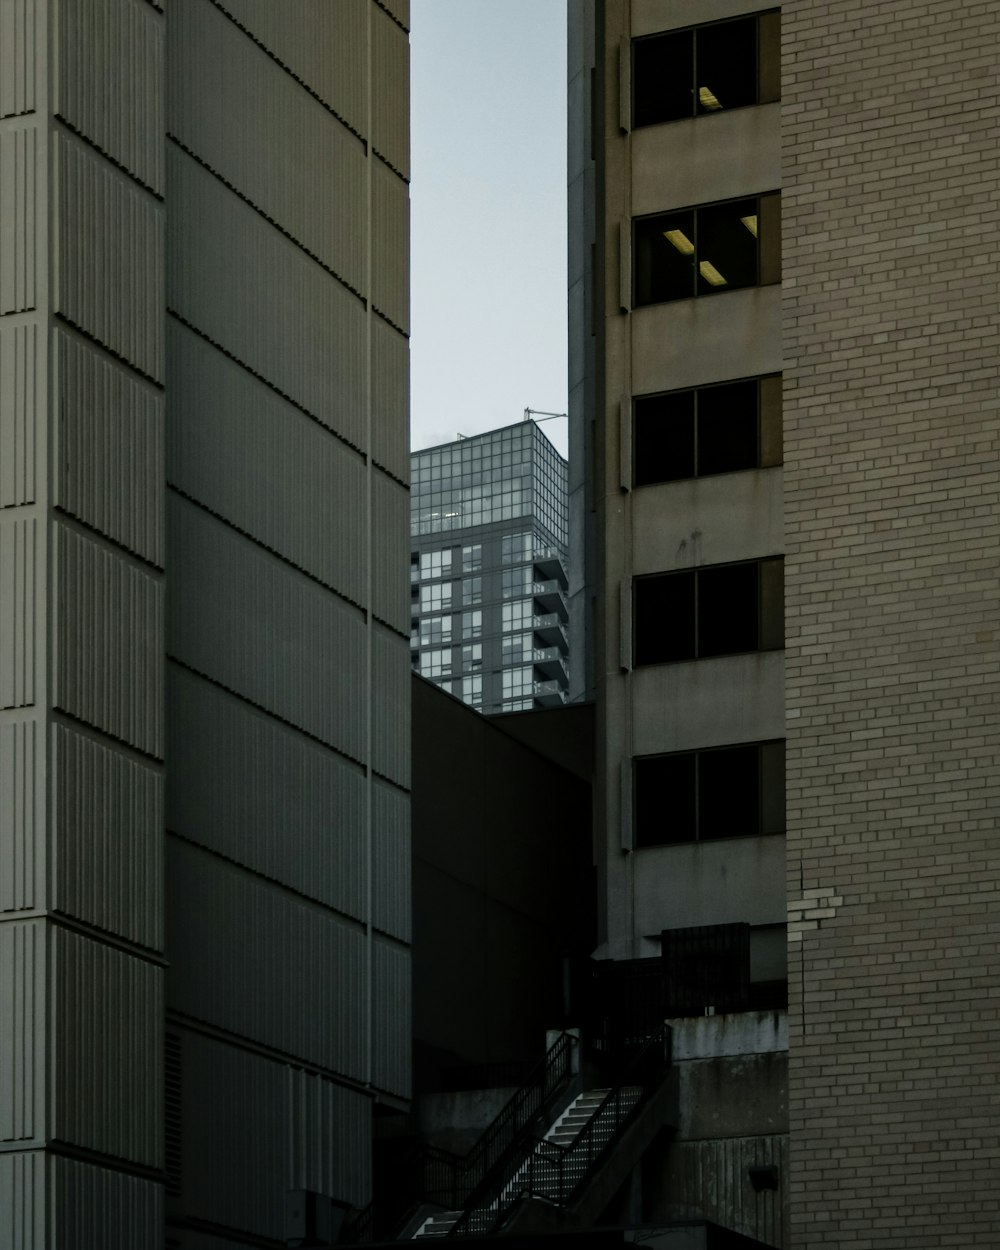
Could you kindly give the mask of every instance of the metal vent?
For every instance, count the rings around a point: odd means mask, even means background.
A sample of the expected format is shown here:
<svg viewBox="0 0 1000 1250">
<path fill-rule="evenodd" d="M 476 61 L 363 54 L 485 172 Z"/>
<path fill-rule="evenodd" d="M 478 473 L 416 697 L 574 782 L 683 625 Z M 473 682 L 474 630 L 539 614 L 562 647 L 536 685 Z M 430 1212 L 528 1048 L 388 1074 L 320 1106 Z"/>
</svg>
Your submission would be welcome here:
<svg viewBox="0 0 1000 1250">
<path fill-rule="evenodd" d="M 164 1071 L 165 1170 L 166 1176 L 165 1188 L 167 1196 L 179 1198 L 181 1194 L 182 1154 L 181 1110 L 182 1104 L 181 1092 L 182 1078 L 182 1046 L 180 1036 L 168 1032 L 165 1036 Z"/>
</svg>

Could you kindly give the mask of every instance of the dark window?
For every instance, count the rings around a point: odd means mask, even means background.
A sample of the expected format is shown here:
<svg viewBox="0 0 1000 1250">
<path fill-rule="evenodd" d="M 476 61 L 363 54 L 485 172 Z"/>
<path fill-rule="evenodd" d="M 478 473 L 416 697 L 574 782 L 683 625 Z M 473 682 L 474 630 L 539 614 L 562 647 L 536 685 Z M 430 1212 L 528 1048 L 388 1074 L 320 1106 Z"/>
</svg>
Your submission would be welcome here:
<svg viewBox="0 0 1000 1250">
<path fill-rule="evenodd" d="M 718 747 L 699 751 L 635 758 L 634 763 L 634 844 L 637 848 L 784 832 L 785 822 L 784 779 L 784 741 Z"/>
<path fill-rule="evenodd" d="M 683 209 L 634 220 L 634 303 L 636 307 L 780 281 L 780 193 L 773 193 L 711 205 Z"/>
<path fill-rule="evenodd" d="M 783 558 L 775 557 L 762 560 L 704 567 L 637 578 L 634 582 L 634 664 L 640 666 L 762 650 L 779 649 L 784 646 L 783 613 Z"/>
<path fill-rule="evenodd" d="M 633 401 L 633 484 L 638 486 L 780 464 L 782 460 L 781 375 L 765 377 L 664 394 L 639 397 Z"/>
<path fill-rule="evenodd" d="M 672 31 L 635 40 L 632 46 L 632 124 L 634 128 L 778 100 L 780 96 L 780 13 L 773 11 L 683 30 Z"/>
</svg>

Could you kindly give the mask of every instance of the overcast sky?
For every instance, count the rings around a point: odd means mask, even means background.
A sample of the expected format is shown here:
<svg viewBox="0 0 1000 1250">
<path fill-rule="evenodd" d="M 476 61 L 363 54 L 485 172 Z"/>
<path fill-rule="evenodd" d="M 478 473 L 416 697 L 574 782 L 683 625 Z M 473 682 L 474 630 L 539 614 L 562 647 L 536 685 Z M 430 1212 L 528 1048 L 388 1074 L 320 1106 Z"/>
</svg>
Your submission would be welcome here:
<svg viewBox="0 0 1000 1250">
<path fill-rule="evenodd" d="M 520 420 L 525 407 L 566 412 L 566 95 L 565 0 L 411 0 L 412 105 L 412 445 L 417 449 Z M 541 426 L 565 455 L 566 420 L 555 420 Z"/>
</svg>

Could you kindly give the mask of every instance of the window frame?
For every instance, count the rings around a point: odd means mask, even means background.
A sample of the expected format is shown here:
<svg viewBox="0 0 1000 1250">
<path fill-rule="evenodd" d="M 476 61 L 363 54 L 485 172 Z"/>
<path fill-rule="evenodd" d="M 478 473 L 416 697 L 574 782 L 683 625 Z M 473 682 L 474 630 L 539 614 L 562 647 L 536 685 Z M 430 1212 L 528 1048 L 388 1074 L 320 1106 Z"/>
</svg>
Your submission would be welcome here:
<svg viewBox="0 0 1000 1250">
<path fill-rule="evenodd" d="M 716 381 L 707 384 L 633 396 L 631 407 L 631 460 L 630 481 L 633 489 L 725 475 L 729 473 L 754 471 L 783 466 L 783 373 L 779 371 Z M 702 471 L 700 464 L 701 435 L 699 413 L 700 397 L 703 393 L 745 383 L 756 383 L 755 424 L 756 458 L 753 464 L 729 469 Z M 690 420 L 693 472 L 639 479 L 639 464 L 648 472 L 653 458 L 643 452 L 639 435 L 639 406 L 655 400 L 679 399 L 692 395 L 692 410 L 689 418 L 672 418 L 676 420 Z M 765 392 L 765 383 L 778 382 L 774 396 L 768 397 Z M 772 445 L 772 451 L 765 450 L 768 439 Z M 774 411 L 768 413 L 769 404 Z"/>
<path fill-rule="evenodd" d="M 698 662 L 735 655 L 744 655 L 783 650 L 785 646 L 784 613 L 784 555 L 773 555 L 744 560 L 707 564 L 637 576 L 632 579 L 632 667 L 638 669 L 670 664 Z M 757 647 L 703 653 L 700 612 L 700 582 L 704 575 L 727 569 L 757 567 Z M 637 590 L 642 584 L 671 578 L 691 578 L 693 583 L 691 631 L 693 639 L 693 654 L 664 659 L 640 659 L 649 649 L 640 637 L 641 624 Z M 772 618 L 771 600 L 765 580 L 764 566 L 780 565 L 780 572 L 774 575 L 781 589 L 781 610 L 778 618 Z M 780 637 L 780 643 L 766 641 L 775 636 Z"/>
<path fill-rule="evenodd" d="M 631 39 L 629 63 L 629 124 L 631 130 L 640 130 L 659 125 L 666 125 L 730 113 L 743 109 L 781 102 L 781 7 L 771 6 L 757 11 L 732 15 L 711 22 L 695 23 L 648 33 Z M 754 99 L 746 103 L 717 108 L 701 107 L 699 101 L 699 86 L 698 39 L 699 33 L 745 22 L 755 18 L 754 76 L 755 84 Z M 650 120 L 636 120 L 640 110 L 637 106 L 637 83 L 642 75 L 636 70 L 637 48 L 661 40 L 688 35 L 692 36 L 690 55 L 690 111 Z M 776 19 L 777 30 L 770 37 L 775 55 L 775 65 L 767 65 L 762 57 L 762 19 Z M 660 64 L 659 73 L 670 73 L 675 67 Z"/>
<path fill-rule="evenodd" d="M 786 776 L 786 739 L 774 738 L 738 743 L 730 743 L 681 751 L 656 753 L 632 758 L 632 845 L 635 850 L 640 850 L 734 840 L 749 837 L 783 836 L 787 830 Z M 756 747 L 757 789 L 756 800 L 757 810 L 756 827 L 748 831 L 703 834 L 701 827 L 701 758 L 719 753 Z M 687 797 L 692 801 L 694 835 L 690 837 L 655 838 L 643 837 L 640 807 L 646 797 L 641 795 L 640 772 L 644 761 L 665 760 L 693 760 L 692 774 L 693 792 Z M 781 817 L 776 826 L 768 828 L 768 812 L 775 810 L 776 800 L 780 800 Z M 764 750 L 779 747 L 781 751 L 771 751 L 769 763 Z"/>
<path fill-rule="evenodd" d="M 636 309 L 654 307 L 684 300 L 722 295 L 740 290 L 750 290 L 781 284 L 781 188 L 771 188 L 744 195 L 692 205 L 686 205 L 633 217 L 631 223 L 631 308 Z M 699 277 L 708 282 L 701 270 L 703 264 L 711 264 L 711 258 L 700 253 L 698 217 L 718 209 L 755 201 L 756 213 L 744 215 L 756 219 L 755 279 L 751 282 L 700 285 Z M 646 227 L 675 220 L 687 214 L 691 214 L 690 237 L 684 236 L 684 242 L 692 247 L 689 253 L 681 251 L 681 244 L 673 243 L 683 261 L 688 261 L 690 268 L 690 288 L 687 292 L 668 295 L 662 298 L 639 298 L 640 282 L 648 280 L 639 271 L 644 246 L 640 239 Z M 764 209 L 764 203 L 776 203 L 776 209 Z M 667 235 L 665 231 L 657 230 L 653 233 Z M 673 260 L 672 253 L 666 252 L 668 259 Z"/>
</svg>

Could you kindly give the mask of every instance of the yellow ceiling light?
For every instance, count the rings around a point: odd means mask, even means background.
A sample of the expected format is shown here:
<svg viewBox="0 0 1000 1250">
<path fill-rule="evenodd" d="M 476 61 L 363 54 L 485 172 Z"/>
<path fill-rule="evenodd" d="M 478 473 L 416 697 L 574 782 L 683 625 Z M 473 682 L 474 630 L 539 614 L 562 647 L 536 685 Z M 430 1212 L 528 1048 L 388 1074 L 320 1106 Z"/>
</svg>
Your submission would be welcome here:
<svg viewBox="0 0 1000 1250">
<path fill-rule="evenodd" d="M 699 271 L 702 277 L 713 286 L 717 286 L 726 285 L 726 280 L 711 262 L 705 261 L 699 262 Z"/>
<path fill-rule="evenodd" d="M 708 87 L 703 86 L 699 88 L 699 102 L 703 108 L 712 111 L 720 109 L 723 107 L 721 103 L 715 95 Z"/>
<path fill-rule="evenodd" d="M 689 256 L 694 253 L 694 245 L 680 229 L 674 229 L 663 232 L 664 236 L 682 255 Z"/>
<path fill-rule="evenodd" d="M 756 239 L 758 236 L 757 215 L 748 215 L 740 218 L 741 222 L 752 235 Z"/>
</svg>

